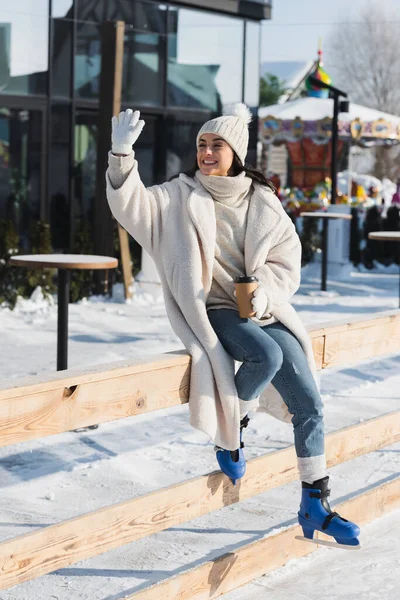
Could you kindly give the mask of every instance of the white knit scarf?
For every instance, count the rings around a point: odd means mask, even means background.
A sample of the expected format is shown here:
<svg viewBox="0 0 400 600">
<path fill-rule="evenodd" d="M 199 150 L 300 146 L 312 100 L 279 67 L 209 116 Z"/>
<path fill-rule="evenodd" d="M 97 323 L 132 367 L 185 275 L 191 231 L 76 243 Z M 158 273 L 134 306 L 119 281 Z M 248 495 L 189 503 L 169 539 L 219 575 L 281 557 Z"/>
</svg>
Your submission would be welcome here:
<svg viewBox="0 0 400 600">
<path fill-rule="evenodd" d="M 252 181 L 243 171 L 238 175 L 233 177 L 225 176 L 221 176 L 203 175 L 200 170 L 197 170 L 195 177 L 217 202 L 233 206 L 238 206 L 249 191 Z"/>
</svg>

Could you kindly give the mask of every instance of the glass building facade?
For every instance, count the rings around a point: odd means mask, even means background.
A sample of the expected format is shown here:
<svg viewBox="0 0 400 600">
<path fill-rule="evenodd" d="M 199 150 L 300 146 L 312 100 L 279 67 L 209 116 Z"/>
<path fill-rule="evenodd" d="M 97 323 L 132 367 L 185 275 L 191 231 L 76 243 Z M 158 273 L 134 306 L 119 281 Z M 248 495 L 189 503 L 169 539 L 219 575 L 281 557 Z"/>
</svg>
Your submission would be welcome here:
<svg viewBox="0 0 400 600">
<path fill-rule="evenodd" d="M 131 107 L 140 111 L 147 124 L 135 147 L 142 179 L 146 185 L 162 182 L 191 165 L 195 157 L 195 139 L 197 131 L 204 121 L 220 114 L 225 105 L 244 100 L 251 108 L 255 117 L 251 128 L 248 162 L 255 165 L 258 123 L 256 118 L 259 92 L 260 20 L 269 17 L 270 3 L 262 0 L 212 0 L 163 3 L 146 0 L 0 0 L 0 219 L 11 219 L 17 228 L 22 247 L 29 251 L 29 233 L 32 222 L 41 219 L 50 222 L 53 248 L 58 251 L 70 250 L 77 221 L 82 220 L 92 225 L 95 198 L 101 52 L 100 24 L 106 21 L 125 21 L 122 93 L 122 110 Z"/>
</svg>

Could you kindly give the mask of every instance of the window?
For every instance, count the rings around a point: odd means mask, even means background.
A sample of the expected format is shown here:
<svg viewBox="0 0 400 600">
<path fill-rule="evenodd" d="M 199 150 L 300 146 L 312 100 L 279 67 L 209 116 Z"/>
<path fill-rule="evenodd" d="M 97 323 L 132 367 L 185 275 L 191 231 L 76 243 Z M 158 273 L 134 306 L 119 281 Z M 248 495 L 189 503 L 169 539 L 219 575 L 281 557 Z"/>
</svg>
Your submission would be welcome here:
<svg viewBox="0 0 400 600">
<path fill-rule="evenodd" d="M 139 166 L 140 176 L 145 186 L 150 186 L 154 184 L 157 178 L 157 155 L 159 147 L 157 143 L 159 123 L 159 119 L 156 117 L 142 113 L 141 116 L 145 121 L 146 124 L 143 130 L 135 144 L 135 153 Z"/>
<path fill-rule="evenodd" d="M 130 102 L 140 105 L 156 106 L 163 104 L 163 41 L 160 35 L 152 33 L 139 33 L 127 30 L 125 34 L 125 42 L 123 76 L 123 101 Z"/>
<path fill-rule="evenodd" d="M 241 101 L 242 97 L 243 53 L 244 24 L 242 20 L 199 11 L 171 7 L 169 11 L 168 60 L 168 105 L 207 109 L 220 114 L 222 106 Z"/>
<path fill-rule="evenodd" d="M 105 6 L 85 0 L 79 2 L 77 33 L 77 55 L 75 59 L 75 88 L 77 97 L 98 99 L 101 62 L 101 45 L 100 24 L 105 18 L 113 21 L 123 20 L 125 24 L 123 79 L 123 101 L 139 105 L 157 106 L 163 104 L 163 74 L 164 68 L 166 17 L 167 11 L 165 5 L 146 2 L 132 2 L 128 0 L 120 0 L 120 2 L 109 2 Z"/>
<path fill-rule="evenodd" d="M 0 0 L 1 21 L 0 26 L 0 85 L 1 93 L 26 95 L 31 94 L 41 95 L 46 93 L 46 84 L 48 64 L 48 0 Z"/>
<path fill-rule="evenodd" d="M 42 112 L 16 109 L 0 108 L 0 219 L 11 220 L 19 233 L 21 245 L 25 249 L 29 249 L 29 235 L 32 222 L 40 218 L 40 202 L 41 186 L 40 173 L 42 150 L 41 142 Z"/>
<path fill-rule="evenodd" d="M 93 219 L 94 203 L 96 195 L 96 175 L 97 153 L 98 131 L 98 113 L 81 110 L 78 110 L 75 115 L 74 174 L 74 199 L 76 204 L 74 208 L 74 218 L 87 220 L 93 224 Z"/>
<path fill-rule="evenodd" d="M 166 170 L 167 180 L 176 175 L 192 167 L 195 162 L 196 156 L 196 136 L 203 123 L 208 120 L 209 116 L 199 117 L 191 119 L 178 115 L 168 117 L 166 138 L 167 142 L 167 161 Z"/>
<path fill-rule="evenodd" d="M 70 97 L 71 69 L 71 54 L 72 48 L 71 41 L 74 24 L 72 20 L 72 4 L 71 0 L 55 0 L 53 4 L 52 35 L 52 95 L 55 97 Z"/>
<path fill-rule="evenodd" d="M 86 22 L 80 22 L 77 27 L 77 48 L 75 58 L 75 70 L 74 85 L 77 98 L 89 98 L 98 99 L 100 82 L 101 56 L 100 50 L 101 48 L 101 42 L 100 29 L 99 25 Z"/>
<path fill-rule="evenodd" d="M 248 106 L 253 108 L 258 107 L 259 103 L 260 67 L 260 24 L 247 21 L 246 28 L 245 67 L 244 78 L 244 101 Z"/>
<path fill-rule="evenodd" d="M 50 203 L 48 208 L 49 210 L 52 240 L 52 245 L 55 251 L 69 248 L 70 238 L 71 215 L 69 198 L 70 176 L 70 109 L 68 104 L 53 104 L 51 115 L 51 133 L 50 160 L 49 195 Z"/>
</svg>

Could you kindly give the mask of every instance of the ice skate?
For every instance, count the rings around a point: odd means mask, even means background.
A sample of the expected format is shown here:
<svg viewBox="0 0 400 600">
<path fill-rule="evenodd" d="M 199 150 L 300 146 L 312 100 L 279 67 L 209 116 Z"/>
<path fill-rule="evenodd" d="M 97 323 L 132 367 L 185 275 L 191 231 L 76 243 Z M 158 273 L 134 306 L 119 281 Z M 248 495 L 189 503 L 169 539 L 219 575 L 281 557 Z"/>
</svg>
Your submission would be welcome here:
<svg viewBox="0 0 400 600">
<path fill-rule="evenodd" d="M 328 487 L 329 477 L 327 476 L 310 484 L 302 482 L 302 496 L 300 508 L 298 515 L 298 520 L 303 530 L 304 536 L 296 536 L 297 539 L 321 545 L 332 547 L 350 549 L 360 549 L 360 544 L 358 537 L 361 529 L 355 524 L 343 518 L 337 513 L 332 511 L 327 499 L 330 493 Z M 319 531 L 331 536 L 335 539 L 335 542 L 327 541 L 313 538 L 315 531 Z"/>
<path fill-rule="evenodd" d="M 250 418 L 246 415 L 240 422 L 240 448 L 233 451 L 226 450 L 217 446 L 215 448 L 217 460 L 220 468 L 232 481 L 233 485 L 236 485 L 236 481 L 244 476 L 246 469 L 246 462 L 243 451 L 244 445 L 242 438 L 242 432 L 249 422 Z"/>
</svg>

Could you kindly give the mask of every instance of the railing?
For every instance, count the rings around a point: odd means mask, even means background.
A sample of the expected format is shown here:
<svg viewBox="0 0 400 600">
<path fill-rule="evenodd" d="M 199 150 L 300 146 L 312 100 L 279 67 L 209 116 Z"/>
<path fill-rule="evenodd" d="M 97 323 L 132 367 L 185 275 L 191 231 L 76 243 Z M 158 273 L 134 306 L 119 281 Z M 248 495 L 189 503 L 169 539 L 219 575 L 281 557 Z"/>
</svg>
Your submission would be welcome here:
<svg viewBox="0 0 400 600">
<path fill-rule="evenodd" d="M 206 514 L 297 479 L 296 457 L 293 446 L 248 461 L 246 476 L 234 487 L 221 472 L 211 473 L 117 504 L 0 543 L 0 590 L 32 579 Z M 63 372 L 10 382 L 0 389 L 0 447 L 59 433 L 83 426 L 115 420 L 188 402 L 190 357 L 184 352 L 174 352 L 140 361 L 131 361 L 89 369 Z M 215 598 L 294 558 L 312 552 L 317 546 L 293 540 L 300 530 L 295 526 L 242 547 L 130 596 L 124 600 L 174 600 Z M 332 323 L 309 329 L 318 369 L 351 364 L 368 358 L 400 351 L 400 311 L 392 311 L 352 320 Z M 400 441 L 400 410 L 329 434 L 326 439 L 327 462 L 330 467 Z M 363 524 L 400 505 L 400 478 L 353 498 L 340 507 L 347 517 Z"/>
</svg>

